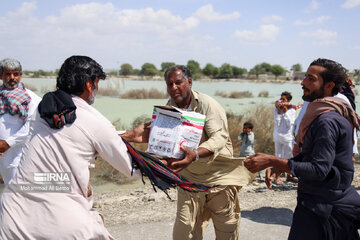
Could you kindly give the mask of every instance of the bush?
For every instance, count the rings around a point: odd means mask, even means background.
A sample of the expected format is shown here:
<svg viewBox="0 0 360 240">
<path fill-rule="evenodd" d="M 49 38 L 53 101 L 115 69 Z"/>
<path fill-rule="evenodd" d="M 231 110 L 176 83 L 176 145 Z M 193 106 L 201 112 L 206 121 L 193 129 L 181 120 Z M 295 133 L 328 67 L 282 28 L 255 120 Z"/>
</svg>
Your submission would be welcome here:
<svg viewBox="0 0 360 240">
<path fill-rule="evenodd" d="M 103 96 L 119 96 L 119 91 L 117 89 L 107 88 L 98 88 L 98 90 L 97 94 Z"/>
<path fill-rule="evenodd" d="M 162 92 L 154 88 L 149 89 L 151 90 L 143 89 L 138 89 L 130 90 L 120 95 L 120 98 L 135 99 L 164 99 L 168 98 L 168 97 L 167 93 Z"/>
<path fill-rule="evenodd" d="M 221 91 L 216 91 L 215 94 L 216 96 L 220 96 L 226 98 L 224 97 L 229 98 L 252 98 L 253 96 L 253 94 L 251 92 L 247 91 L 238 92 L 234 91 L 229 94 L 226 93 Z"/>
<path fill-rule="evenodd" d="M 26 88 L 32 90 L 30 91 L 36 92 L 37 91 L 37 87 L 33 85 L 29 84 L 25 84 L 25 86 Z"/>
<path fill-rule="evenodd" d="M 218 91 L 215 92 L 215 96 L 220 96 L 226 98 L 224 97 L 228 97 L 228 94 L 224 92 L 216 90 Z"/>
<path fill-rule="evenodd" d="M 235 92 L 231 92 L 229 95 L 229 98 L 252 98 L 253 96 L 253 94 L 252 93 L 248 91 L 239 92 L 233 91 Z"/>
<path fill-rule="evenodd" d="M 269 97 L 269 92 L 264 90 L 264 91 L 259 92 L 258 97 L 262 97 L 265 98 Z"/>
</svg>

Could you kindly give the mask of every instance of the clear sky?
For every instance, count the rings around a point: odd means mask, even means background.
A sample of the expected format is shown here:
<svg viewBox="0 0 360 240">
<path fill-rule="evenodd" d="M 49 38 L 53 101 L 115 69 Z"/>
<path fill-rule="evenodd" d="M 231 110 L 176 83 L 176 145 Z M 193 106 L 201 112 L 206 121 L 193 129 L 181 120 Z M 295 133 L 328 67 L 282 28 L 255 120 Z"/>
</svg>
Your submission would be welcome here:
<svg viewBox="0 0 360 240">
<path fill-rule="evenodd" d="M 8 0 L 2 2 L 0 8 L 0 58 L 15 58 L 21 61 L 24 69 L 31 70 L 54 70 L 60 67 L 64 60 L 71 55 L 86 55 L 95 59 L 106 69 L 118 69 L 121 64 L 130 63 L 135 68 L 140 68 L 143 63 L 148 62 L 155 64 L 159 69 L 162 62 L 169 61 L 184 65 L 191 59 L 198 61 L 203 68 L 207 62 L 219 67 L 225 63 L 249 69 L 255 65 L 264 61 L 273 64 L 280 64 L 289 70 L 293 64 L 300 63 L 305 71 L 311 61 L 319 57 L 329 58 L 339 62 L 351 71 L 360 68 L 360 0 L 214 0 L 210 1 L 200 0 L 110 0 L 106 1 L 70 0 Z"/>
</svg>

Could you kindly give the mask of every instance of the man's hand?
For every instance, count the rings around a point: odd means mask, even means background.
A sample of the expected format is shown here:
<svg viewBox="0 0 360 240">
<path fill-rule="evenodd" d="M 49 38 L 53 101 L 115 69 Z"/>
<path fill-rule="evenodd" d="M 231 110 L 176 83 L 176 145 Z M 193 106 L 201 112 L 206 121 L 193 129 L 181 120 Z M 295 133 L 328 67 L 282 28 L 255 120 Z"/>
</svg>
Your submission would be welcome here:
<svg viewBox="0 0 360 240">
<path fill-rule="evenodd" d="M 6 141 L 4 140 L 0 140 L 0 155 L 4 155 L 2 154 L 10 148 L 10 147 Z"/>
<path fill-rule="evenodd" d="M 255 173 L 267 168 L 271 166 L 271 158 L 274 156 L 262 153 L 257 153 L 254 155 L 248 156 L 244 162 L 244 165 L 250 172 Z"/>
<path fill-rule="evenodd" d="M 281 100 L 277 100 L 275 103 L 275 106 L 278 112 L 279 115 L 281 112 L 281 102 L 282 104 Z"/>
<path fill-rule="evenodd" d="M 188 148 L 181 146 L 180 145 L 180 149 L 184 152 L 185 155 L 183 159 L 176 159 L 172 158 L 166 159 L 167 162 L 167 166 L 171 169 L 176 172 L 178 172 L 182 170 L 192 163 L 196 157 L 196 152 Z"/>
<path fill-rule="evenodd" d="M 149 139 L 150 130 L 149 126 L 151 123 L 152 122 L 148 122 L 139 126 L 132 130 L 127 131 L 124 133 L 119 135 L 127 141 L 131 142 L 142 143 L 147 143 Z"/>
<path fill-rule="evenodd" d="M 283 104 L 282 107 L 283 113 L 286 113 L 288 109 L 287 105 Z"/>
<path fill-rule="evenodd" d="M 265 178 L 265 182 L 268 188 L 271 189 L 272 187 L 272 181 L 278 177 L 282 172 L 282 171 L 276 168 L 270 168 L 266 170 Z"/>
</svg>

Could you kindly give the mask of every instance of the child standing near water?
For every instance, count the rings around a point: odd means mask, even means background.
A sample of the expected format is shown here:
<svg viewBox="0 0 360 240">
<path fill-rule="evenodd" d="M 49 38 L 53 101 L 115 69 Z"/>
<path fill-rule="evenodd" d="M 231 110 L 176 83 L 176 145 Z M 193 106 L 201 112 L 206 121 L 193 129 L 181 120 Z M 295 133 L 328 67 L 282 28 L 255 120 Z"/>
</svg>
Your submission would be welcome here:
<svg viewBox="0 0 360 240">
<path fill-rule="evenodd" d="M 250 122 L 245 122 L 243 125 L 243 131 L 238 136 L 238 140 L 241 141 L 242 141 L 240 152 L 240 157 L 244 157 L 249 156 L 255 154 L 254 149 L 254 133 L 252 132 L 253 126 L 254 125 Z"/>
<path fill-rule="evenodd" d="M 243 125 L 243 131 L 238 136 L 238 141 L 242 141 L 241 146 L 240 153 L 240 157 L 244 157 L 249 156 L 255 154 L 254 147 L 254 133 L 252 132 L 253 126 L 254 125 L 250 122 L 245 122 Z M 260 173 L 262 172 L 259 172 L 258 175 L 260 178 L 261 180 L 261 176 Z"/>
</svg>

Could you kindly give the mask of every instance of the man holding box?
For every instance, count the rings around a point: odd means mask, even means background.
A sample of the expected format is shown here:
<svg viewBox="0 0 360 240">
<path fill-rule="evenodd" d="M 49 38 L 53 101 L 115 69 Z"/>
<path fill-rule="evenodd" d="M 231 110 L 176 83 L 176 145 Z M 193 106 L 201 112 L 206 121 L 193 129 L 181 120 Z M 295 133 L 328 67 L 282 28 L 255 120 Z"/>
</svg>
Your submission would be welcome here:
<svg viewBox="0 0 360 240">
<path fill-rule="evenodd" d="M 237 239 L 240 219 L 240 209 L 238 197 L 238 191 L 243 185 L 247 184 L 251 177 L 241 165 L 241 161 L 233 158 L 233 149 L 229 133 L 226 113 L 219 103 L 212 98 L 199 92 L 192 90 L 192 80 L 190 70 L 185 66 L 181 65 L 177 65 L 169 68 L 164 74 L 167 87 L 167 91 L 171 98 L 167 104 L 170 105 L 194 111 L 202 114 L 206 116 L 204 128 L 199 147 L 195 151 L 181 146 L 181 148 L 184 152 L 184 158 L 180 160 L 178 159 L 167 159 L 168 167 L 176 171 L 181 171 L 181 175 L 185 177 L 190 181 L 207 185 L 217 185 L 208 192 L 188 192 L 178 188 L 178 193 L 177 214 L 173 232 L 173 239 L 202 239 L 203 234 L 211 218 L 215 227 L 216 239 Z"/>
</svg>

